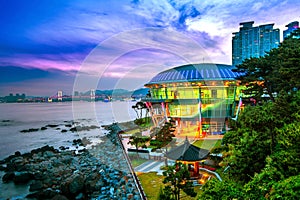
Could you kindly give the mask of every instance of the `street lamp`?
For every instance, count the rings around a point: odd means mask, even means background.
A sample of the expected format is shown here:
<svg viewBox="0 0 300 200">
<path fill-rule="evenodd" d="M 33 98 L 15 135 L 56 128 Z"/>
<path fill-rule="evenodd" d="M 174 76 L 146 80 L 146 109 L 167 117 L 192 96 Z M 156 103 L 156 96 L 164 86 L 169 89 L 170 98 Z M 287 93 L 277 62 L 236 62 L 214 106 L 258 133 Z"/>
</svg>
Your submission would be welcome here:
<svg viewBox="0 0 300 200">
<path fill-rule="evenodd" d="M 202 136 L 202 118 L 201 109 L 202 105 L 201 98 L 201 84 L 198 84 L 199 88 L 198 87 L 198 91 L 199 89 L 198 94 L 199 92 L 198 97 L 198 105 L 199 121 L 198 134 L 198 138 L 201 138 Z"/>
</svg>

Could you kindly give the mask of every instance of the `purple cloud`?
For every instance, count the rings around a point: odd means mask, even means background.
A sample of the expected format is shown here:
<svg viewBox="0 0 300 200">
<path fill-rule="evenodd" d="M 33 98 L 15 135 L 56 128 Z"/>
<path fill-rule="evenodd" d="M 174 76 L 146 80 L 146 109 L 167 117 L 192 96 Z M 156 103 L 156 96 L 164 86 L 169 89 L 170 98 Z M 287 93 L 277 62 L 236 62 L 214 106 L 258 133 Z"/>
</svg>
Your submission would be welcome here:
<svg viewBox="0 0 300 200">
<path fill-rule="evenodd" d="M 12 1 L 6 1 L 1 8 L 0 17 L 7 19 L 0 22 L 3 31 L 0 34 L 1 43 L 0 48 L 0 66 L 16 66 L 28 68 L 36 68 L 48 71 L 52 69 L 58 69 L 66 72 L 80 69 L 79 75 L 84 74 L 98 81 L 100 77 L 107 80 L 110 78 L 115 81 L 104 81 L 98 86 L 103 88 L 127 86 L 133 88 L 133 84 L 114 85 L 104 84 L 112 82 L 116 83 L 126 79 L 137 80 L 139 86 L 143 84 L 138 81 L 143 74 L 150 78 L 161 70 L 190 62 L 210 62 L 231 64 L 231 46 L 232 32 L 238 31 L 240 22 L 247 21 L 255 21 L 256 25 L 268 23 L 275 23 L 275 27 L 285 30 L 284 26 L 291 21 L 299 20 L 298 10 L 300 2 L 291 0 L 282 1 L 276 0 L 265 2 L 251 0 L 245 1 L 240 0 L 236 1 L 214 0 L 195 1 L 185 0 L 181 1 L 169 0 L 145 1 L 107 1 L 87 0 L 83 3 L 79 0 L 68 0 L 64 1 L 48 0 L 40 2 L 39 6 L 35 6 L 28 0 L 23 3 L 17 4 Z M 194 47 L 184 43 L 173 35 L 154 34 L 149 32 L 138 32 L 127 37 L 123 37 L 128 31 L 141 30 L 146 28 L 154 28 L 158 30 L 174 32 L 192 40 L 202 49 L 201 54 L 196 54 Z M 101 54 L 89 60 L 94 51 L 98 51 L 101 46 Z M 136 43 L 141 44 L 138 49 L 134 49 Z M 105 41 L 114 41 L 109 44 Z M 181 51 L 173 51 L 177 48 Z"/>
</svg>

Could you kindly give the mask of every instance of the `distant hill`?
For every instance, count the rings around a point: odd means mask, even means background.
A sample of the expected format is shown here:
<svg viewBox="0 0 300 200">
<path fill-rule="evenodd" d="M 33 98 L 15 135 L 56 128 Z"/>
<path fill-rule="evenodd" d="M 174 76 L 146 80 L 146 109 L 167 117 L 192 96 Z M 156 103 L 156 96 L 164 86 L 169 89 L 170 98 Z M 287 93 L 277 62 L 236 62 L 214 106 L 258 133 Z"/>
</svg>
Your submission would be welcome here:
<svg viewBox="0 0 300 200">
<path fill-rule="evenodd" d="M 130 91 L 123 89 L 117 89 L 113 90 L 96 90 L 95 93 L 97 95 L 103 95 L 103 94 L 111 96 L 114 95 L 127 95 L 131 92 Z"/>
<path fill-rule="evenodd" d="M 134 98 L 140 98 L 144 97 L 148 94 L 149 90 L 149 88 L 143 88 L 133 91 L 132 95 L 130 95 Z"/>
<path fill-rule="evenodd" d="M 130 98 L 130 97 L 135 98 L 141 98 L 146 96 L 149 90 L 148 88 L 142 88 L 132 91 L 127 90 L 123 89 L 105 90 L 96 90 L 95 92 L 96 96 L 124 96 Z M 83 94 L 89 96 L 90 95 L 90 91 L 88 91 Z"/>
</svg>

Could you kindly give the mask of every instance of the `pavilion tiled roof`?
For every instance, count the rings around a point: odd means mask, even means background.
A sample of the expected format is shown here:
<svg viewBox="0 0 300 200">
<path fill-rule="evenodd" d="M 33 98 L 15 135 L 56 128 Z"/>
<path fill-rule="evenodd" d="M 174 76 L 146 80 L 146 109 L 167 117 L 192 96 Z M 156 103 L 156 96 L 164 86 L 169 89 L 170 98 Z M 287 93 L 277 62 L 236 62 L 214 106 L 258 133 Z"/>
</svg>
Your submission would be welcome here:
<svg viewBox="0 0 300 200">
<path fill-rule="evenodd" d="M 195 146 L 189 143 L 188 139 L 186 137 L 185 143 L 172 149 L 166 154 L 166 157 L 173 160 L 184 161 L 199 161 L 205 159 L 209 154 L 209 150 L 203 149 Z"/>
</svg>

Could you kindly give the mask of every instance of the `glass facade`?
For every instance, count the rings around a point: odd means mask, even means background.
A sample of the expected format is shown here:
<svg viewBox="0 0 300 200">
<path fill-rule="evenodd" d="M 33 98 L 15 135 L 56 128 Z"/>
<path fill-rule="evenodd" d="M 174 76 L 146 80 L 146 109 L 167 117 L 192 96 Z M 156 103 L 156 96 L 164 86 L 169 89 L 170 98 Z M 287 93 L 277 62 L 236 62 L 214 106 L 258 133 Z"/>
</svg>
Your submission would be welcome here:
<svg viewBox="0 0 300 200">
<path fill-rule="evenodd" d="M 253 27 L 254 21 L 249 22 L 244 22 L 239 24 L 241 25 L 239 32 L 233 33 L 232 44 L 232 64 L 235 66 L 241 64 L 245 59 L 253 57 L 259 57 L 264 56 L 266 52 L 268 52 L 272 49 L 278 47 L 280 42 L 280 33 L 279 29 L 273 29 L 274 24 L 270 24 L 262 25 L 255 27 Z"/>
<path fill-rule="evenodd" d="M 198 115 L 198 109 L 200 103 L 201 105 L 202 113 L 207 117 L 215 116 L 216 117 L 232 117 L 232 107 L 235 101 L 238 101 L 239 94 L 242 87 L 232 86 L 215 86 L 217 87 L 205 86 L 196 87 L 190 86 L 177 87 L 171 86 L 173 87 L 163 87 L 157 88 L 155 87 L 151 88 L 150 92 L 152 101 L 161 102 L 173 100 L 169 104 L 169 109 L 170 117 L 194 117 Z"/>
<path fill-rule="evenodd" d="M 283 39 L 287 39 L 295 30 L 299 29 L 299 22 L 297 21 L 293 21 L 295 22 L 292 22 L 287 25 L 286 24 L 287 29 L 283 31 Z M 300 37 L 296 37 L 294 38 L 298 38 Z"/>
<path fill-rule="evenodd" d="M 153 119 L 158 126 L 160 120 L 164 120 L 171 118 L 175 120 L 177 128 L 176 133 L 177 136 L 201 137 L 212 135 L 221 135 L 226 129 L 227 119 L 233 117 L 238 104 L 239 97 L 243 88 L 234 78 L 240 75 L 232 72 L 233 67 L 228 65 L 204 64 L 182 66 L 169 70 L 160 73 L 144 86 L 150 88 L 150 97 L 146 101 Z M 182 77 L 187 78 L 184 81 Z"/>
</svg>

